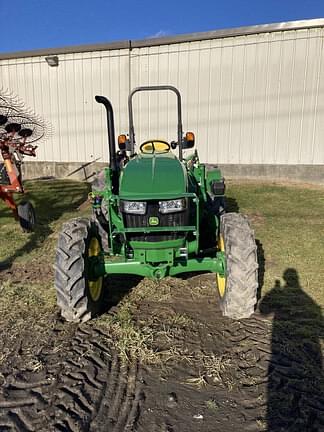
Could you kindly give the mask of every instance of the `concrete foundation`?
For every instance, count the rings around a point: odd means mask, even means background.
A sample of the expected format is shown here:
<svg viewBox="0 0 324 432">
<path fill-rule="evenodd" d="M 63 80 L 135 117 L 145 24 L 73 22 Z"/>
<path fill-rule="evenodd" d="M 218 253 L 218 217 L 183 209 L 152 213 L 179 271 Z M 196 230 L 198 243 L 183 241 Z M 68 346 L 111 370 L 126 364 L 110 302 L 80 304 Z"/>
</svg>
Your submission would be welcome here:
<svg viewBox="0 0 324 432">
<path fill-rule="evenodd" d="M 253 164 L 249 165 L 240 165 L 236 164 L 226 165 L 218 164 L 225 178 L 241 178 L 279 180 L 286 180 L 320 184 L 324 185 L 324 165 L 272 165 L 268 164 L 260 165 Z M 67 162 L 36 162 L 26 161 L 23 166 L 24 179 L 32 179 L 48 177 L 77 179 L 83 181 L 92 181 L 96 173 L 108 165 L 107 163 L 91 162 L 87 163 Z"/>
</svg>

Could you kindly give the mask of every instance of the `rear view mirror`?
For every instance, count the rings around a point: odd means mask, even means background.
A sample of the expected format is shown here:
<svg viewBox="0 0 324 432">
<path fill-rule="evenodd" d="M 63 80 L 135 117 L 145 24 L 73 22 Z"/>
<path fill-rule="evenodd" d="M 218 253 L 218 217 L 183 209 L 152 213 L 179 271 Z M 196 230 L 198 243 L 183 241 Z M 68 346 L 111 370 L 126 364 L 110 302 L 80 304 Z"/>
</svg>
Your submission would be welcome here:
<svg viewBox="0 0 324 432">
<path fill-rule="evenodd" d="M 194 147 L 195 142 L 195 138 L 194 133 L 191 132 L 187 132 L 183 140 L 182 144 L 182 148 L 185 149 L 189 149 Z"/>
</svg>

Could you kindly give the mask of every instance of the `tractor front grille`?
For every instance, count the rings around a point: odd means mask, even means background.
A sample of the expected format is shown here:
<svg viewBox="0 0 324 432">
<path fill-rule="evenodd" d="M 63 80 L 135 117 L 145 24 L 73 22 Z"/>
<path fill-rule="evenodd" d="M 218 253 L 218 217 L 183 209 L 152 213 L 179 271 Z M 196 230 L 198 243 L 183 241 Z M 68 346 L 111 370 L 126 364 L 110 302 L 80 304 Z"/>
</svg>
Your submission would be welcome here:
<svg viewBox="0 0 324 432">
<path fill-rule="evenodd" d="M 123 213 L 125 228 L 144 228 L 149 227 L 149 217 L 157 217 L 159 220 L 159 227 L 176 227 L 187 226 L 189 223 L 189 209 L 180 212 L 176 212 L 167 214 L 163 214 L 159 212 L 159 205 L 157 201 L 147 201 L 146 215 L 138 215 Z M 179 239 L 185 236 L 185 232 L 179 232 L 165 231 L 167 232 L 137 233 L 128 233 L 128 239 L 131 241 L 142 241 L 153 242 Z"/>
</svg>

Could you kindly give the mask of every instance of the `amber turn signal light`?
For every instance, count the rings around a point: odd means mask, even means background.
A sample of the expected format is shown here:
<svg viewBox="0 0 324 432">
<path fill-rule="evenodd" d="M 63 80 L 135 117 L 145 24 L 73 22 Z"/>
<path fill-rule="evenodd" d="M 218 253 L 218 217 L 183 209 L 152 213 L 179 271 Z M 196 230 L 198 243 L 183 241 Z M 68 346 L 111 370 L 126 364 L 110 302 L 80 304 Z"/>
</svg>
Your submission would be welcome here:
<svg viewBox="0 0 324 432">
<path fill-rule="evenodd" d="M 120 150 L 125 150 L 126 148 L 126 143 L 127 139 L 126 135 L 123 134 L 118 136 L 118 146 Z"/>
<path fill-rule="evenodd" d="M 194 142 L 195 140 L 195 136 L 193 132 L 187 132 L 186 135 L 186 141 L 187 141 L 191 142 L 190 141 Z"/>
</svg>

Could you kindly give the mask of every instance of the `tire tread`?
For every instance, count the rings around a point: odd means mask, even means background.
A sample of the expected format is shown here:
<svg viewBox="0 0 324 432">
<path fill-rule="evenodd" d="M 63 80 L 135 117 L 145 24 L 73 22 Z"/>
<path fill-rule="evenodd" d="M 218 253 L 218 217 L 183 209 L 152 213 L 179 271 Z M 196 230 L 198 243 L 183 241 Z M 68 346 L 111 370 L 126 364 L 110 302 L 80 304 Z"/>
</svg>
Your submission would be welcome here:
<svg viewBox="0 0 324 432">
<path fill-rule="evenodd" d="M 57 304 L 61 310 L 61 314 L 67 321 L 78 322 L 84 322 L 88 320 L 98 312 L 99 305 L 100 301 L 96 302 L 92 302 L 88 294 L 86 279 L 85 256 L 86 244 L 89 234 L 94 228 L 94 224 L 86 218 L 76 218 L 65 223 L 58 239 L 58 246 L 56 251 L 55 274 L 55 285 L 57 296 Z"/>
<path fill-rule="evenodd" d="M 257 301 L 258 275 L 257 250 L 253 231 L 247 218 L 241 214 L 235 213 L 226 213 L 221 216 L 221 232 L 224 238 L 227 263 L 227 277 L 225 294 L 221 301 L 221 307 L 223 315 L 235 319 L 249 318 L 254 312 L 255 305 Z"/>
</svg>

